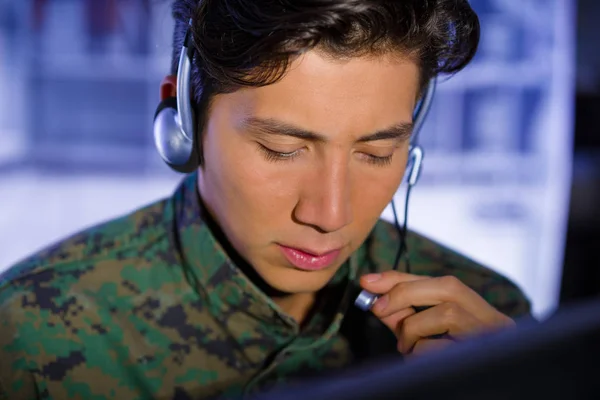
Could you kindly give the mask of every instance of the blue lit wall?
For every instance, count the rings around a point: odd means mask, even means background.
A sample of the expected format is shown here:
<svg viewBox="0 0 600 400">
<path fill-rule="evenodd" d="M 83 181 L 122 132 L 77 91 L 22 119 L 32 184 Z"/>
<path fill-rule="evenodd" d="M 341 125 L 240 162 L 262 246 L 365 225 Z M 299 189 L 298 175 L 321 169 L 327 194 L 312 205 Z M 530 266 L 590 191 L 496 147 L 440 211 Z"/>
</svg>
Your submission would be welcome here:
<svg viewBox="0 0 600 400">
<path fill-rule="evenodd" d="M 158 85 L 169 68 L 172 24 L 167 1 L 62 0 L 58 1 L 0 0 L 0 250 L 0 269 L 39 248 L 70 233 L 138 207 L 170 193 L 180 178 L 161 163 L 152 146 L 151 122 L 158 99 Z M 432 110 L 420 138 L 426 150 L 425 171 L 411 198 L 410 226 L 504 273 L 521 285 L 533 301 L 536 312 L 542 316 L 557 305 L 562 258 L 571 160 L 572 122 L 572 95 L 574 84 L 574 2 L 563 0 L 473 0 L 482 21 L 481 48 L 473 64 L 457 76 L 439 84 Z M 97 17 L 112 6 L 115 17 L 109 21 Z M 398 205 L 403 205 L 403 187 L 397 195 Z M 391 218 L 390 209 L 382 217 Z"/>
</svg>

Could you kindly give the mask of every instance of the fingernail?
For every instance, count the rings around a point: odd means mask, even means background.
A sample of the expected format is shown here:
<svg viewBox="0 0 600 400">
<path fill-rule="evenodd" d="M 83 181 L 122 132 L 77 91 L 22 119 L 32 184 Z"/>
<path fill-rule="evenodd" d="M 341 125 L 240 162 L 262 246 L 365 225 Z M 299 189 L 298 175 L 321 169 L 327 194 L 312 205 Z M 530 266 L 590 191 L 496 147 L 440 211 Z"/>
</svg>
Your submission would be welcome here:
<svg viewBox="0 0 600 400">
<path fill-rule="evenodd" d="M 379 280 L 383 277 L 382 276 L 381 274 L 367 274 L 369 275 L 365 275 L 364 278 L 367 282 L 374 282 Z"/>
<path fill-rule="evenodd" d="M 373 307 L 374 309 L 375 310 L 379 312 L 383 311 L 387 306 L 389 301 L 389 299 L 388 295 L 385 295 L 377 299 Z"/>
</svg>

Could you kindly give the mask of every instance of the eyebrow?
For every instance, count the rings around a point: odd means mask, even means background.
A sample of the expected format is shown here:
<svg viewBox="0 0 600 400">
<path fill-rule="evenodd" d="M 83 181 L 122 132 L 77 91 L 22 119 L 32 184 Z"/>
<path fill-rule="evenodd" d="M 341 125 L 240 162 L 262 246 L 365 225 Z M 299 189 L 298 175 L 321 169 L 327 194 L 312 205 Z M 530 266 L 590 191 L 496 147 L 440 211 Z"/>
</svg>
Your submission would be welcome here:
<svg viewBox="0 0 600 400">
<path fill-rule="evenodd" d="M 262 134 L 284 136 L 288 136 L 306 140 L 324 142 L 328 141 L 327 137 L 321 134 L 307 130 L 279 120 L 268 118 L 248 117 L 243 120 L 241 124 L 242 128 Z M 381 140 L 396 139 L 404 139 L 409 138 L 413 130 L 413 126 L 412 122 L 401 122 L 392 126 L 360 137 L 357 141 L 362 143 Z"/>
</svg>

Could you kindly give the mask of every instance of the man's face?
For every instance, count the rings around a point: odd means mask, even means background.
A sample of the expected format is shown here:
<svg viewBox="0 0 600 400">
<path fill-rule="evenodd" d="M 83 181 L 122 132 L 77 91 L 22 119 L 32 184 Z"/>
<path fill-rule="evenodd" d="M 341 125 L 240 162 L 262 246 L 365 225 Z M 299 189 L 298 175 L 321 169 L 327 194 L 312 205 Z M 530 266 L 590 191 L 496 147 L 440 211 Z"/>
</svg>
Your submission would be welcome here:
<svg viewBox="0 0 600 400">
<path fill-rule="evenodd" d="M 414 62 L 386 56 L 336 61 L 312 51 L 292 63 L 291 68 L 281 81 L 265 87 L 244 89 L 228 94 L 217 95 L 214 99 L 203 136 L 204 164 L 199 173 L 199 185 L 203 201 L 233 246 L 267 283 L 277 290 L 288 293 L 306 293 L 318 291 L 331 279 L 337 270 L 364 241 L 400 184 L 407 163 L 410 124 L 418 90 L 418 68 Z"/>
</svg>

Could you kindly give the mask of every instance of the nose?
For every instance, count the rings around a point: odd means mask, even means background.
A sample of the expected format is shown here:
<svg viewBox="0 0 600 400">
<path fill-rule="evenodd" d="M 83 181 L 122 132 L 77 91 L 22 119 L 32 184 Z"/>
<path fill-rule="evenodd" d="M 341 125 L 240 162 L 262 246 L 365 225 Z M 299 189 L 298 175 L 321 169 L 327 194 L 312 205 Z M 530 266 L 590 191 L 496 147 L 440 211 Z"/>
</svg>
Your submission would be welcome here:
<svg viewBox="0 0 600 400">
<path fill-rule="evenodd" d="M 334 232 L 352 223 L 351 180 L 348 160 L 341 156 L 340 159 L 324 165 L 308 177 L 303 186 L 300 197 L 293 211 L 293 216 L 296 222 L 313 227 L 322 233 Z"/>
</svg>

